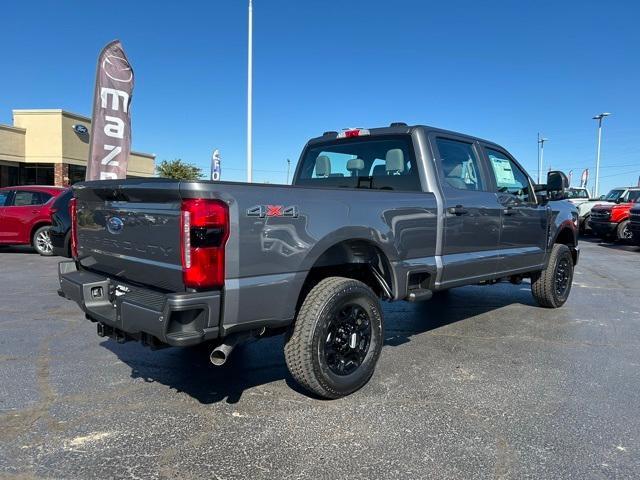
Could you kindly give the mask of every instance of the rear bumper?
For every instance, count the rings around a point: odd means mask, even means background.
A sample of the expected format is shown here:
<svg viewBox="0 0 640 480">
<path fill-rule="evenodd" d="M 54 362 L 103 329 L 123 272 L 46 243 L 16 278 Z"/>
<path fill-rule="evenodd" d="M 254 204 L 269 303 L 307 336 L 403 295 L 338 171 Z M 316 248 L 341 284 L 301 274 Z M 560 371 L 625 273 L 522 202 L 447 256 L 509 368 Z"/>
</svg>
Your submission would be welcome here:
<svg viewBox="0 0 640 480">
<path fill-rule="evenodd" d="M 607 222 L 595 221 L 591 220 L 589 223 L 590 228 L 596 235 L 601 236 L 605 236 L 613 234 L 616 230 L 618 226 L 618 223 L 612 222 Z"/>
<path fill-rule="evenodd" d="M 216 291 L 197 293 L 171 293 L 167 294 L 127 284 L 111 278 L 84 270 L 78 270 L 74 261 L 59 262 L 60 295 L 77 303 L 91 321 L 98 322 L 98 331 L 100 335 L 113 337 L 120 341 L 138 340 L 151 346 L 192 346 L 218 337 L 221 312 L 221 292 Z"/>
</svg>

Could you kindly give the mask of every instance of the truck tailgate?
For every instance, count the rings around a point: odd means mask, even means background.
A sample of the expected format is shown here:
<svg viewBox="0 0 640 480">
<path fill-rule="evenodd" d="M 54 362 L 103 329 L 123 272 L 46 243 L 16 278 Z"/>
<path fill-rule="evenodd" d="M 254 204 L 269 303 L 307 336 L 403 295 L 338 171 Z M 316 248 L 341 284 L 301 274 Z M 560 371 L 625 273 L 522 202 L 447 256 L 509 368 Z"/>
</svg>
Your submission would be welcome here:
<svg viewBox="0 0 640 480">
<path fill-rule="evenodd" d="M 78 257 L 83 267 L 131 282 L 136 282 L 170 291 L 184 291 L 180 246 L 180 187 L 179 181 L 153 180 L 87 182 L 74 187 L 77 209 Z"/>
</svg>

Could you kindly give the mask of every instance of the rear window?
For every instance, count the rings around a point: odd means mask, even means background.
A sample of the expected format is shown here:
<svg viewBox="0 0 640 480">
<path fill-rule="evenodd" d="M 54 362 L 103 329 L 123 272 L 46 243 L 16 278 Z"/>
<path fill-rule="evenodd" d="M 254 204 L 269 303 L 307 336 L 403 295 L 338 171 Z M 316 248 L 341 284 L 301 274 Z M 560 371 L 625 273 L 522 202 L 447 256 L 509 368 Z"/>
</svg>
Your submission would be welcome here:
<svg viewBox="0 0 640 480">
<path fill-rule="evenodd" d="M 304 153 L 296 184 L 308 186 L 358 188 L 413 191 L 421 190 L 411 139 L 407 134 L 403 136 L 379 137 L 374 138 L 360 137 L 353 139 L 347 139 L 311 146 Z"/>
</svg>

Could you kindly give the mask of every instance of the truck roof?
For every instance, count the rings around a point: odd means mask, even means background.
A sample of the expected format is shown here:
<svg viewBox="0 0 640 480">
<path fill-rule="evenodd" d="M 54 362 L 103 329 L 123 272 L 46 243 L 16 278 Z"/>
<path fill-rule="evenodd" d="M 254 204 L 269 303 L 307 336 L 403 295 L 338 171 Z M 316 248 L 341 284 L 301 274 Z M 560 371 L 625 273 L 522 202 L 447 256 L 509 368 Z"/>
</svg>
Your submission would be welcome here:
<svg viewBox="0 0 640 480">
<path fill-rule="evenodd" d="M 471 141 L 479 141 L 488 144 L 500 147 L 497 143 L 478 137 L 458 132 L 425 125 L 409 125 L 399 122 L 393 122 L 390 126 L 382 127 L 366 128 L 369 132 L 369 136 L 403 134 L 410 134 L 415 130 L 420 129 L 432 132 L 459 136 L 467 139 Z M 323 143 L 328 141 L 338 139 L 338 131 L 328 131 L 321 136 L 310 139 L 307 144 Z"/>
</svg>

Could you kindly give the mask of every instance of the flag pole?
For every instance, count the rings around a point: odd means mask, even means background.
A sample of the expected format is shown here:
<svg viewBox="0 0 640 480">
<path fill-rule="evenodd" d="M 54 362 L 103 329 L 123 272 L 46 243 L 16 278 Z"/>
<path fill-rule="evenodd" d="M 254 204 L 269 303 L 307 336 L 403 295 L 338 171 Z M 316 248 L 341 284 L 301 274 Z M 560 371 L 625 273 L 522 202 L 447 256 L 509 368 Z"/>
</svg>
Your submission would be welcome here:
<svg viewBox="0 0 640 480">
<path fill-rule="evenodd" d="M 253 152 L 252 137 L 252 51 L 253 37 L 252 33 L 253 25 L 253 1 L 249 0 L 248 11 L 248 48 L 247 93 L 247 180 L 250 184 L 252 181 Z"/>
</svg>

